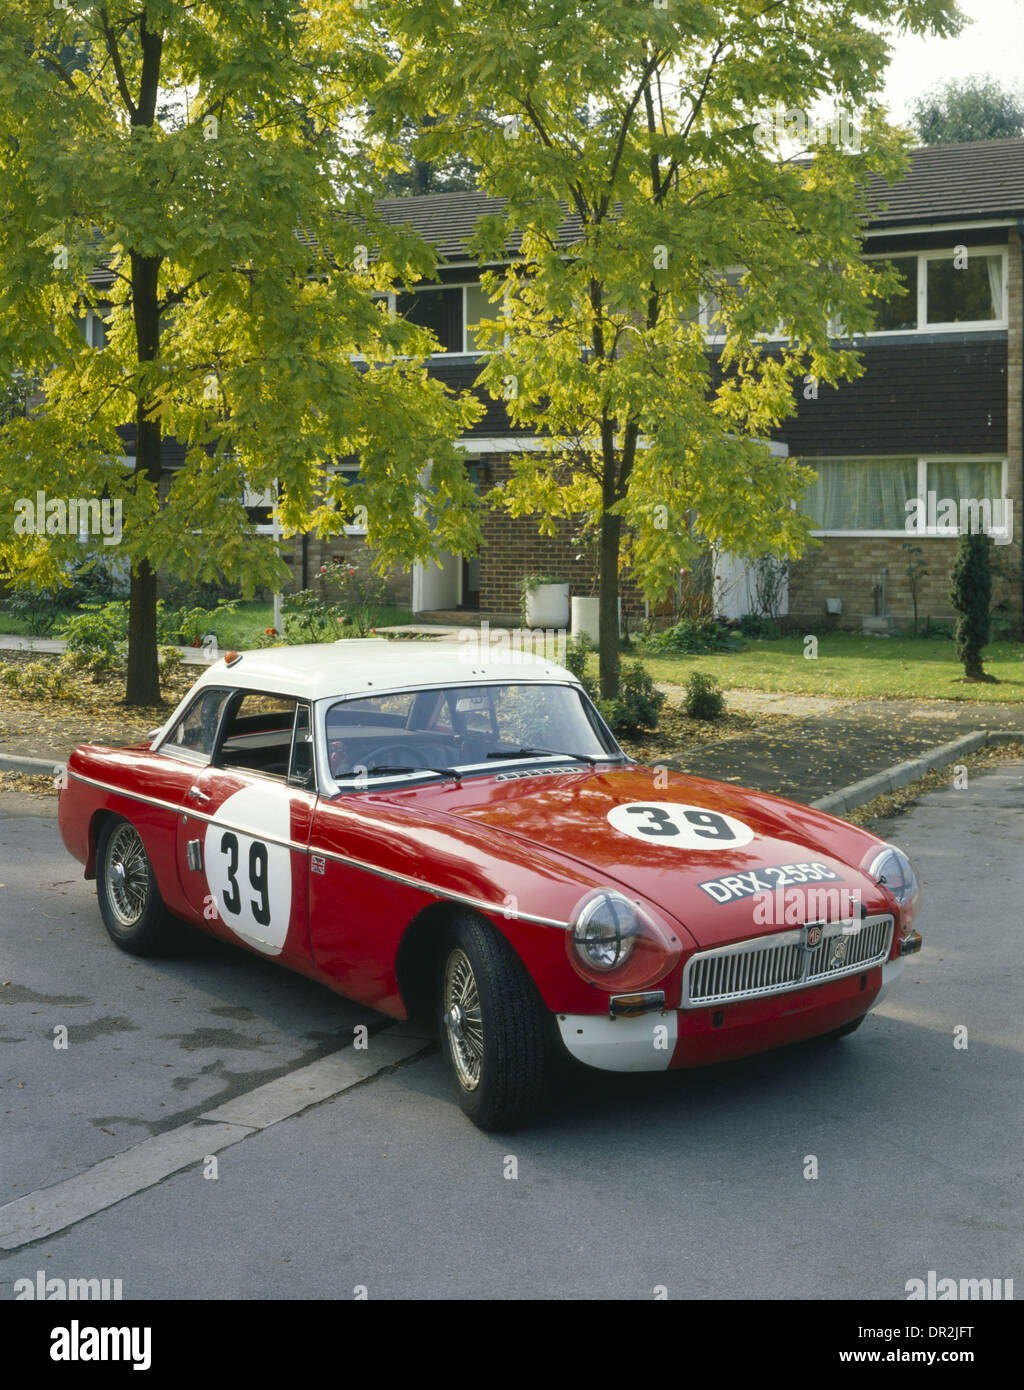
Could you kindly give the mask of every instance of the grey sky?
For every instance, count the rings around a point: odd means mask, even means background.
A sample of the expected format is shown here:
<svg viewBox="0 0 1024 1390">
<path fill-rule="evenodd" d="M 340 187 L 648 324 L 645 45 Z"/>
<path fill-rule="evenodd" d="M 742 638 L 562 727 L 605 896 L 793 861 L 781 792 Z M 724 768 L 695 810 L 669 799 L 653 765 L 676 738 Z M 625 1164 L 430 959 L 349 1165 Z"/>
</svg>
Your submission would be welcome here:
<svg viewBox="0 0 1024 1390">
<path fill-rule="evenodd" d="M 958 38 L 942 40 L 933 37 L 897 39 L 894 44 L 894 54 L 884 92 L 893 119 L 901 123 L 908 116 L 908 104 L 918 95 L 951 78 L 960 79 L 970 74 L 992 75 L 1005 85 L 1020 86 L 1024 61 L 1024 0 L 959 0 L 959 8 L 974 21 Z"/>
</svg>

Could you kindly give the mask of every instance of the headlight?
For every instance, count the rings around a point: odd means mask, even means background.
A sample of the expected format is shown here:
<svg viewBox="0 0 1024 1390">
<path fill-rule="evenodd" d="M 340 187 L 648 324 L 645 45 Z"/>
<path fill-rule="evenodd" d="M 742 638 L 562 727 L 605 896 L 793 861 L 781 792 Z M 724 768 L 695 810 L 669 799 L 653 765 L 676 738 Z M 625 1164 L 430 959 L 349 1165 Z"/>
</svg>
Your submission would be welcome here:
<svg viewBox="0 0 1024 1390">
<path fill-rule="evenodd" d="M 591 969 L 603 972 L 616 969 L 625 963 L 633 951 L 637 929 L 637 915 L 633 904 L 618 893 L 602 891 L 585 900 L 574 921 L 572 929 L 574 947 L 581 961 Z"/>
<path fill-rule="evenodd" d="M 869 876 L 886 887 L 899 904 L 901 911 L 901 927 L 904 932 L 908 930 L 919 908 L 922 890 L 920 880 L 911 861 L 903 851 L 893 845 L 886 845 L 872 855 L 866 870 Z"/>
<path fill-rule="evenodd" d="M 577 973 L 589 982 L 616 991 L 646 989 L 669 972 L 681 954 L 682 944 L 675 932 L 655 917 L 650 910 L 613 889 L 598 889 L 584 897 L 573 912 L 567 937 L 569 957 Z"/>
</svg>

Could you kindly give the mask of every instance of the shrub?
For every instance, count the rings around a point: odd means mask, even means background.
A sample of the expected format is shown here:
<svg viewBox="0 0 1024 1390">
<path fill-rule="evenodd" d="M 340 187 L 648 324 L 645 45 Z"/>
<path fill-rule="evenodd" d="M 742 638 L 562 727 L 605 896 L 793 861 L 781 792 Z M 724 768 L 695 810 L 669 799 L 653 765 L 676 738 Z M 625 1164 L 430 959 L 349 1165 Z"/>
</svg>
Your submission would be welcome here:
<svg viewBox="0 0 1024 1390">
<path fill-rule="evenodd" d="M 620 681 L 620 694 L 615 700 L 598 700 L 598 707 L 614 733 L 633 733 L 643 730 L 657 730 L 661 710 L 666 698 L 664 694 L 656 689 L 653 679 L 640 662 L 631 662 L 623 665 Z"/>
<path fill-rule="evenodd" d="M 688 677 L 684 702 L 684 710 L 691 718 L 710 721 L 718 719 L 725 711 L 725 699 L 717 680 L 711 675 L 701 672 L 694 672 Z"/>
<path fill-rule="evenodd" d="M 10 613 L 24 623 L 31 635 L 38 636 L 48 636 L 52 631 L 57 621 L 65 612 L 53 591 L 30 588 L 21 588 L 12 592 L 5 605 Z"/>
<path fill-rule="evenodd" d="M 331 640 L 338 635 L 338 615 L 335 606 L 313 590 L 306 589 L 287 596 L 284 607 L 284 637 L 288 643 L 312 643 Z"/>
<path fill-rule="evenodd" d="M 782 630 L 779 623 L 768 617 L 753 613 L 749 613 L 742 616 L 738 621 L 737 626 L 740 633 L 746 638 L 754 640 L 776 640 L 782 636 Z"/>
<path fill-rule="evenodd" d="M 69 698 L 75 691 L 68 665 L 63 662 L 41 660 L 32 662 L 6 665 L 0 672 L 0 685 L 15 695 L 26 699 Z"/>
<path fill-rule="evenodd" d="M 358 637 L 366 637 L 376 628 L 387 606 L 387 580 L 374 570 L 366 553 L 362 552 L 346 560 L 342 557 L 320 567 L 321 584 L 336 583 L 340 594 L 340 617 L 335 609 L 333 637 L 341 635 L 337 630 L 339 621 L 354 628 Z"/>
<path fill-rule="evenodd" d="M 642 647 L 646 655 L 679 654 L 689 655 L 717 651 L 742 650 L 744 643 L 741 637 L 713 619 L 700 620 L 683 619 L 672 627 L 661 632 L 646 634 L 642 641 Z"/>
<path fill-rule="evenodd" d="M 213 609 L 202 606 L 172 608 L 162 600 L 158 604 L 159 641 L 173 645 L 200 645 L 204 636 L 212 630 L 217 619 L 221 616 L 235 610 L 238 600 L 221 600 Z"/>
<path fill-rule="evenodd" d="M 588 659 L 594 648 L 589 636 L 581 633 L 567 646 L 564 665 L 579 681 L 590 698 L 596 701 L 598 694 L 597 683 L 587 672 Z"/>
<path fill-rule="evenodd" d="M 989 540 L 982 532 L 961 534 L 951 573 L 951 601 L 958 614 L 955 627 L 957 657 L 963 664 L 966 678 L 983 681 L 986 677 L 982 664 L 981 653 L 990 636 L 990 608 L 992 592 Z"/>
<path fill-rule="evenodd" d="M 103 604 L 89 604 L 79 613 L 65 618 L 58 628 L 58 635 L 66 641 L 68 654 L 74 664 L 93 670 L 107 668 L 124 660 L 127 652 L 128 620 L 128 603 L 123 601 Z"/>
</svg>

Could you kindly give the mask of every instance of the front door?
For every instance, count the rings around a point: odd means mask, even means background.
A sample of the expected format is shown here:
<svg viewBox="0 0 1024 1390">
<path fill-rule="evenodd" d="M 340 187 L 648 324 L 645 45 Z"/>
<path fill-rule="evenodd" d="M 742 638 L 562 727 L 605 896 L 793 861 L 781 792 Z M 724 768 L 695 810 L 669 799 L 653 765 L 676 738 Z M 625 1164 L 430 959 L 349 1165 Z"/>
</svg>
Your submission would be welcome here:
<svg viewBox="0 0 1024 1390">
<path fill-rule="evenodd" d="M 239 941 L 265 955 L 310 958 L 307 889 L 309 831 L 317 798 L 313 779 L 308 705 L 290 698 L 245 693 L 232 702 L 219 746 L 210 765 L 198 771 L 185 793 L 179 818 L 177 847 L 179 872 L 188 902 L 209 929 L 229 940 Z"/>
</svg>

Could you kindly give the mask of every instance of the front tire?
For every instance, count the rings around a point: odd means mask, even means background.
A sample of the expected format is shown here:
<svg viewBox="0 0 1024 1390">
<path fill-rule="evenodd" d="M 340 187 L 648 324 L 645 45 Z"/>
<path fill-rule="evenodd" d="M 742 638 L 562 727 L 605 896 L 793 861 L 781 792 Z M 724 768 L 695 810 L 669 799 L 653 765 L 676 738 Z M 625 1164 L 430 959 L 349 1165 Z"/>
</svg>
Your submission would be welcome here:
<svg viewBox="0 0 1024 1390">
<path fill-rule="evenodd" d="M 551 1057 L 548 1014 L 521 960 L 503 937 L 473 917 L 457 919 L 442 959 L 440 986 L 440 1014 L 442 1046 L 453 1076 L 458 1101 L 465 1114 L 481 1129 L 511 1129 L 530 1121 L 542 1110 L 549 1091 Z"/>
<path fill-rule="evenodd" d="M 173 934 L 173 926 L 162 900 L 153 870 L 140 835 L 134 826 L 125 819 L 115 817 L 107 820 L 101 829 L 97 849 L 97 895 L 101 916 L 110 937 L 119 948 L 131 954 L 143 956 L 159 955 L 167 948 Z"/>
</svg>

